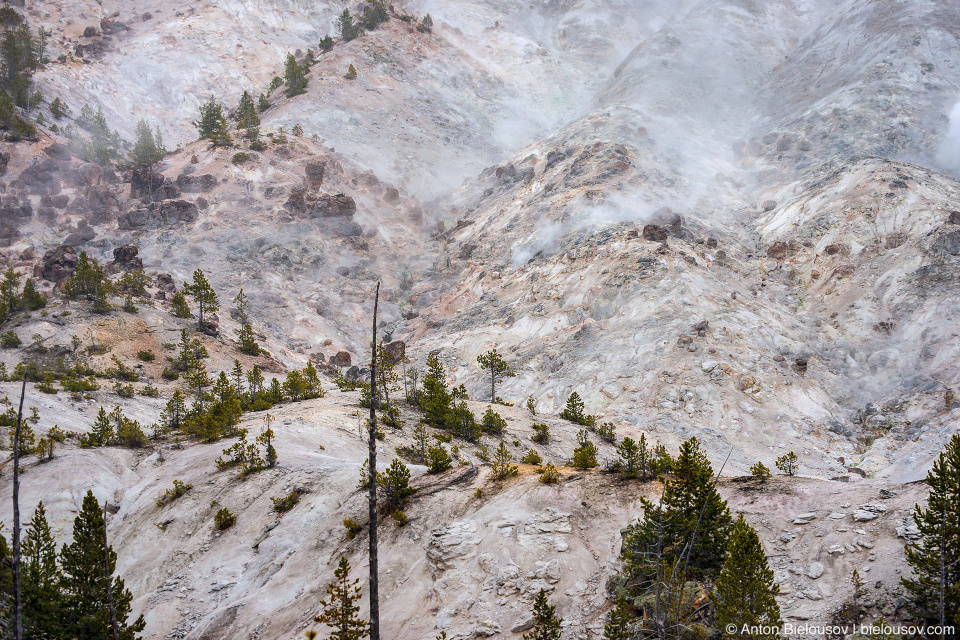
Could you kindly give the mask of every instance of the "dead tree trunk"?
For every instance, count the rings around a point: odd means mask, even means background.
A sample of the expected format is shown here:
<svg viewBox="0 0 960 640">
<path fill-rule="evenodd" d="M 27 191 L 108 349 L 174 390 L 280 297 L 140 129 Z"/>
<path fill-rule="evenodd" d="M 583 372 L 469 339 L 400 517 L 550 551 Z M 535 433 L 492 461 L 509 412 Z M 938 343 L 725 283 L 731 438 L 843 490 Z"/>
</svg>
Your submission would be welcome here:
<svg viewBox="0 0 960 640">
<path fill-rule="evenodd" d="M 13 520 L 12 547 L 12 575 L 14 586 L 14 640 L 22 640 L 23 635 L 22 618 L 21 580 L 20 561 L 20 522 L 19 499 L 19 472 L 20 438 L 27 372 L 25 367 L 14 437 L 13 452 Z"/>
<path fill-rule="evenodd" d="M 107 535 L 107 505 L 105 501 L 103 511 L 103 517 L 104 521 L 103 532 L 104 558 L 104 576 L 106 583 L 106 589 L 110 614 L 110 618 L 113 640 L 120 640 L 118 631 L 115 606 L 112 588 L 111 572 L 109 565 L 109 549 Z"/>
<path fill-rule="evenodd" d="M 378 514 L 377 509 L 376 422 L 376 400 L 377 320 L 378 303 L 380 283 L 378 282 L 376 287 L 373 316 L 372 328 L 370 405 L 369 432 L 369 448 L 368 467 L 370 480 L 369 485 L 369 583 L 370 625 L 370 640 L 379 640 L 378 566 L 377 527 Z"/>
</svg>

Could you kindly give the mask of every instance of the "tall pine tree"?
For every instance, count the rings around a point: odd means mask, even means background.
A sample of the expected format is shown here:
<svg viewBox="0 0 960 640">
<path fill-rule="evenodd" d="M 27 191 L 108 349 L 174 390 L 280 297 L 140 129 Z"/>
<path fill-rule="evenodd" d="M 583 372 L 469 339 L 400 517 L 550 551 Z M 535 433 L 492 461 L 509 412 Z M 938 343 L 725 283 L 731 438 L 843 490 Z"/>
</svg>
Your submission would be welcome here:
<svg viewBox="0 0 960 640">
<path fill-rule="evenodd" d="M 721 568 L 732 518 L 726 503 L 716 489 L 711 465 L 695 437 L 682 444 L 673 468 L 673 476 L 667 482 L 659 505 L 641 497 L 645 518 L 628 528 L 624 536 L 623 551 L 625 570 L 629 579 L 649 579 L 657 570 L 649 561 L 651 549 L 659 545 L 663 550 L 662 557 L 669 563 L 684 557 L 684 569 L 694 578 L 714 576 Z"/>
<path fill-rule="evenodd" d="M 25 637 L 38 639 L 62 637 L 62 608 L 63 604 L 60 587 L 62 577 L 57 562 L 56 544 L 45 515 L 45 509 L 41 501 L 36 509 L 26 535 L 22 549 L 22 575 L 21 579 L 23 622 Z"/>
<path fill-rule="evenodd" d="M 92 492 L 88 491 L 83 500 L 81 511 L 75 520 L 73 530 L 73 541 L 62 548 L 61 561 L 63 576 L 64 615 L 61 622 L 65 629 L 65 636 L 79 640 L 102 640 L 112 637 L 111 614 L 108 592 L 108 579 L 111 580 L 113 603 L 120 640 L 135 640 L 146 625 L 142 616 L 131 624 L 126 623 L 131 611 L 132 594 L 125 587 L 122 578 L 114 576 L 117 555 L 110 546 L 105 546 L 105 522 L 103 512 Z"/>
<path fill-rule="evenodd" d="M 926 508 L 916 505 L 913 517 L 922 536 L 920 542 L 906 547 L 906 558 L 914 573 L 914 578 L 902 578 L 902 584 L 909 592 L 926 620 L 937 625 L 960 625 L 960 434 L 953 437 L 927 474 L 926 482 L 930 489 Z"/>
<path fill-rule="evenodd" d="M 198 318 L 198 328 L 202 331 L 206 328 L 206 324 L 204 316 L 216 312 L 219 308 L 219 302 L 217 294 L 206 278 L 202 270 L 198 269 L 193 273 L 193 281 L 190 283 L 184 283 L 183 291 L 194 299 L 198 306 L 199 311 Z"/>
<path fill-rule="evenodd" d="M 545 590 L 541 588 L 534 600 L 533 611 L 534 624 L 530 632 L 523 635 L 523 640 L 560 640 L 562 618 L 557 617 L 555 606 L 549 605 Z"/>
<path fill-rule="evenodd" d="M 745 626 L 756 626 L 779 627 L 782 623 L 780 610 L 775 598 L 779 590 L 756 531 L 740 515 L 732 528 L 723 567 L 715 583 L 715 589 L 711 597 L 715 611 L 715 626 L 720 629 L 727 629 L 723 637 L 766 640 L 775 640 L 781 636 L 778 632 L 769 634 L 742 632 Z M 736 632 L 730 633 L 730 628 L 736 628 Z"/>
<path fill-rule="evenodd" d="M 359 640 L 369 635 L 369 623 L 358 616 L 360 608 L 357 604 L 361 597 L 361 591 L 359 587 L 359 579 L 349 580 L 350 564 L 346 557 L 341 557 L 337 568 L 334 573 L 335 581 L 326 587 L 327 599 L 320 601 L 324 612 L 315 618 L 315 622 L 326 624 L 333 632 L 327 637 L 333 640 Z"/>
<path fill-rule="evenodd" d="M 209 139 L 214 146 L 223 147 L 233 147 L 233 142 L 229 132 L 229 125 L 222 105 L 211 95 L 206 103 L 200 106 L 200 119 L 192 124 L 198 129 L 200 140 Z"/>
<path fill-rule="evenodd" d="M 292 54 L 288 54 L 285 65 L 285 81 L 287 86 L 286 95 L 290 97 L 306 93 L 307 79 L 303 65 L 298 64 L 295 58 Z"/>
</svg>

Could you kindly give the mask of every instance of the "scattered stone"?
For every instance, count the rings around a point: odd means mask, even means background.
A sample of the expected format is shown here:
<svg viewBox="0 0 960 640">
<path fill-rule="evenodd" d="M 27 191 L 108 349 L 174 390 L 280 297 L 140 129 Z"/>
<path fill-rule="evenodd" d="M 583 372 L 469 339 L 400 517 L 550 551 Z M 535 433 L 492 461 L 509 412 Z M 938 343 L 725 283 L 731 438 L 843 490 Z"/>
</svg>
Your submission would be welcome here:
<svg viewBox="0 0 960 640">
<path fill-rule="evenodd" d="M 712 360 L 708 360 L 701 363 L 701 368 L 703 372 L 708 373 L 712 371 L 717 367 L 718 363 Z"/>
<path fill-rule="evenodd" d="M 825 570 L 824 564 L 815 561 L 811 563 L 807 569 L 806 574 L 808 577 L 815 580 L 822 576 Z"/>
<path fill-rule="evenodd" d="M 808 513 L 800 514 L 792 521 L 793 524 L 802 525 L 808 524 L 816 518 L 816 514 L 813 512 Z"/>
<path fill-rule="evenodd" d="M 767 200 L 763 202 L 762 208 L 764 212 L 769 212 L 776 208 L 778 204 L 778 202 L 774 200 Z"/>
<path fill-rule="evenodd" d="M 785 259 L 789 252 L 789 248 L 786 242 L 778 241 L 773 244 L 768 248 L 767 253 L 768 257 L 781 261 Z"/>
<path fill-rule="evenodd" d="M 897 493 L 893 491 L 885 489 L 879 489 L 879 497 L 882 499 L 891 499 L 897 496 Z"/>
<path fill-rule="evenodd" d="M 960 211 L 951 211 L 949 215 L 948 222 L 952 224 L 960 225 Z"/>
</svg>

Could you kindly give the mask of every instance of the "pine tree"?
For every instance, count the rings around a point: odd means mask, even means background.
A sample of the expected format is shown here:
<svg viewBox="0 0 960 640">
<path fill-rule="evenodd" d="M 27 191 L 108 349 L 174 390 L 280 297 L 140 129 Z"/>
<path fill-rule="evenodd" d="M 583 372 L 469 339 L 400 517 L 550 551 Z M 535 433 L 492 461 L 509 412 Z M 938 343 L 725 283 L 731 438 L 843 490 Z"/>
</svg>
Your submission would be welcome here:
<svg viewBox="0 0 960 640">
<path fill-rule="evenodd" d="M 175 390 L 160 416 L 160 421 L 165 431 L 175 431 L 181 428 L 186 417 L 187 412 L 183 394 L 180 390 Z"/>
<path fill-rule="evenodd" d="M 960 625 L 960 434 L 954 435 L 927 475 L 926 482 L 930 489 L 926 507 L 915 506 L 913 518 L 922 536 L 919 541 L 906 547 L 906 559 L 913 571 L 915 577 L 902 579 L 902 583 L 930 623 L 941 625 L 949 624 Z"/>
<path fill-rule="evenodd" d="M 190 283 L 184 283 L 183 289 L 186 294 L 192 297 L 198 306 L 198 327 L 201 331 L 205 329 L 206 325 L 203 315 L 215 313 L 219 308 L 219 301 L 216 293 L 207 280 L 202 270 L 198 269 L 193 272 L 193 281 Z"/>
<path fill-rule="evenodd" d="M 74 274 L 64 282 L 63 291 L 64 296 L 70 299 L 77 299 L 83 297 L 96 302 L 100 297 L 113 292 L 113 287 L 105 272 L 96 259 L 90 259 L 86 252 L 81 252 L 77 261 Z"/>
<path fill-rule="evenodd" d="M 325 53 L 331 51 L 334 44 L 333 39 L 329 34 L 319 41 L 318 45 L 320 50 Z"/>
<path fill-rule="evenodd" d="M 152 131 L 146 121 L 141 119 L 138 123 L 135 130 L 135 143 L 130 158 L 135 164 L 144 165 L 151 167 L 163 159 L 165 152 L 162 148 L 162 141 L 158 144 L 157 139 Z"/>
<path fill-rule="evenodd" d="M 585 414 L 585 406 L 581 398 L 578 393 L 574 392 L 568 398 L 564 410 L 560 412 L 559 417 L 579 425 L 591 427 L 595 425 L 596 421 L 596 416 Z"/>
<path fill-rule="evenodd" d="M 370 2 L 364 10 L 361 19 L 361 23 L 364 28 L 371 31 L 376 29 L 381 24 L 390 20 L 390 18 L 383 0 L 370 0 Z"/>
<path fill-rule="evenodd" d="M 57 561 L 56 543 L 46 519 L 44 504 L 40 502 L 35 511 L 22 546 L 22 571 L 21 584 L 24 637 L 33 638 L 55 638 L 62 637 L 62 598 L 60 588 L 62 577 Z"/>
<path fill-rule="evenodd" d="M 190 318 L 191 314 L 190 309 L 183 291 L 177 291 L 171 299 L 171 308 L 174 316 L 180 318 Z"/>
<path fill-rule="evenodd" d="M 285 81 L 287 86 L 286 95 L 292 97 L 306 93 L 306 87 L 308 83 L 303 67 L 298 63 L 292 54 L 288 54 L 285 64 Z"/>
<path fill-rule="evenodd" d="M 577 436 L 578 445 L 574 452 L 570 462 L 571 466 L 581 470 L 593 468 L 598 466 L 597 457 L 598 450 L 596 445 L 589 439 L 588 431 L 580 429 Z"/>
<path fill-rule="evenodd" d="M 789 476 L 794 476 L 798 466 L 798 457 L 792 450 L 786 454 L 778 458 L 775 463 L 777 468 Z"/>
<path fill-rule="evenodd" d="M 636 478 L 639 474 L 639 448 L 636 442 L 631 438 L 625 437 L 617 447 L 616 451 L 618 455 L 617 470 L 629 478 Z"/>
<path fill-rule="evenodd" d="M 429 435 L 424 424 L 421 423 L 414 427 L 413 434 L 414 448 L 422 465 L 426 460 L 427 451 L 429 447 Z"/>
<path fill-rule="evenodd" d="M 238 341 L 239 349 L 242 353 L 253 356 L 261 354 L 261 349 L 256 339 L 252 326 L 248 323 L 243 323 L 238 333 Z"/>
<path fill-rule="evenodd" d="M 349 562 L 344 555 L 340 560 L 334 573 L 335 581 L 329 584 L 326 589 L 327 598 L 320 601 L 323 611 L 320 616 L 315 617 L 315 622 L 327 625 L 331 629 L 330 640 L 359 640 L 369 635 L 369 623 L 358 616 L 360 608 L 357 604 L 361 598 L 361 590 L 359 586 L 359 579 L 349 580 L 350 566 Z"/>
<path fill-rule="evenodd" d="M 358 31 L 353 18 L 348 9 L 345 8 L 338 19 L 338 26 L 342 39 L 347 42 L 357 37 Z"/>
<path fill-rule="evenodd" d="M 502 440 L 494 455 L 492 466 L 493 476 L 495 480 L 503 480 L 509 477 L 517 475 L 519 470 L 517 466 L 511 464 L 513 458 Z"/>
<path fill-rule="evenodd" d="M 556 607 L 549 605 L 545 590 L 541 588 L 534 600 L 533 611 L 534 624 L 530 632 L 523 635 L 523 640 L 560 640 L 562 619 L 556 616 Z"/>
<path fill-rule="evenodd" d="M 491 402 L 497 402 L 497 398 L 495 390 L 496 383 L 504 378 L 511 377 L 515 377 L 515 372 L 513 372 L 508 364 L 497 351 L 496 348 L 477 357 L 477 362 L 483 370 L 489 371 L 491 388 Z"/>
<path fill-rule="evenodd" d="M 780 610 L 775 597 L 779 592 L 779 586 L 775 583 L 773 571 L 769 568 L 767 559 L 756 531 L 744 521 L 742 514 L 733 526 L 728 542 L 724 564 L 716 581 L 714 591 L 711 597 L 715 611 L 715 626 L 719 629 L 727 629 L 724 638 L 736 638 L 768 640 L 775 640 L 780 637 L 779 633 L 762 634 L 743 632 L 744 626 L 760 626 L 779 627 L 782 623 Z M 730 633 L 729 628 L 736 628 L 736 632 Z"/>
<path fill-rule="evenodd" d="M 381 495 L 380 503 L 385 513 L 391 513 L 397 509 L 402 509 L 411 495 L 416 491 L 409 486 L 410 471 L 400 460 L 395 458 L 384 473 L 377 472 L 377 487 Z"/>
<path fill-rule="evenodd" d="M 276 419 L 271 414 L 267 413 L 264 417 L 265 426 L 261 434 L 257 437 L 256 442 L 264 447 L 265 452 L 264 459 L 268 468 L 272 468 L 276 466 L 277 460 L 277 453 L 272 444 L 274 433 L 271 428 L 271 424 Z"/>
<path fill-rule="evenodd" d="M 63 574 L 64 615 L 61 621 L 64 627 L 61 637 L 67 637 L 79 640 L 102 640 L 112 637 L 108 582 L 111 578 L 111 591 L 120 640 L 135 640 L 146 625 L 142 616 L 131 624 L 126 623 L 131 611 L 132 595 L 120 577 L 113 577 L 117 556 L 111 547 L 105 545 L 105 526 L 104 513 L 92 492 L 88 491 L 83 500 L 81 511 L 74 522 L 72 543 L 64 546 L 61 553 L 61 563 Z"/>
<path fill-rule="evenodd" d="M 93 446 L 107 446 L 112 444 L 115 440 L 114 428 L 105 409 L 101 406 L 87 440 Z"/>
<path fill-rule="evenodd" d="M 631 640 L 634 635 L 632 631 L 631 626 L 635 618 L 632 607 L 625 597 L 620 597 L 615 607 L 610 614 L 610 620 L 604 627 L 604 632 L 603 636 L 604 640 Z"/>
<path fill-rule="evenodd" d="M 238 398 L 242 398 L 244 395 L 244 389 L 243 385 L 244 379 L 244 372 L 241 364 L 239 360 L 235 359 L 234 364 L 230 375 L 235 393 Z"/>
<path fill-rule="evenodd" d="M 664 560 L 674 563 L 683 553 L 692 577 L 713 576 L 721 568 L 732 518 L 726 503 L 716 490 L 712 467 L 696 438 L 691 438 L 681 445 L 679 456 L 673 465 L 673 477 L 666 482 L 660 504 L 655 504 L 644 498 L 640 498 L 644 511 L 644 518 L 625 530 L 622 554 L 625 561 L 625 572 L 630 580 L 649 578 L 656 567 L 650 566 L 649 551 L 656 546 L 662 546 Z"/>
<path fill-rule="evenodd" d="M 239 100 L 237 108 L 234 115 L 234 119 L 238 128 L 247 130 L 258 128 L 261 122 L 255 105 L 252 97 L 248 91 L 244 91 Z"/>
<path fill-rule="evenodd" d="M 0 304 L 5 317 L 11 315 L 17 311 L 21 303 L 19 292 L 19 277 L 12 268 L 8 268 L 4 274 L 2 281 L 0 281 Z"/>
<path fill-rule="evenodd" d="M 265 94 L 261 92 L 258 99 L 257 109 L 259 112 L 263 112 L 267 110 L 271 107 L 269 100 Z"/>
<path fill-rule="evenodd" d="M 437 428 L 444 428 L 448 426 L 452 400 L 447 387 L 445 369 L 436 354 L 430 354 L 426 361 L 427 372 L 423 380 L 423 391 L 420 395 L 420 403 L 424 413 L 424 420 L 427 425 Z"/>
<path fill-rule="evenodd" d="M 229 132 L 229 125 L 222 105 L 216 101 L 212 94 L 206 103 L 200 106 L 200 118 L 192 124 L 198 129 L 200 140 L 207 139 L 216 147 L 230 147 L 234 145 Z"/>
</svg>

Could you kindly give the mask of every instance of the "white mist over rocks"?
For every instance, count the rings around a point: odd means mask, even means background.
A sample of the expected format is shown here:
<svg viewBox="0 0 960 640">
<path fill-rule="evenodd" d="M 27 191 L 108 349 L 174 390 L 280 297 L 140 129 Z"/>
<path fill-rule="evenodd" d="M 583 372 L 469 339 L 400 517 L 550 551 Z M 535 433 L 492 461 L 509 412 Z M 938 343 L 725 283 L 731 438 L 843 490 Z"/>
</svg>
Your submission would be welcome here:
<svg viewBox="0 0 960 640">
<path fill-rule="evenodd" d="M 949 114 L 949 127 L 946 135 L 938 150 L 937 159 L 939 165 L 946 170 L 955 173 L 960 173 L 960 100 L 952 108 Z"/>
</svg>

